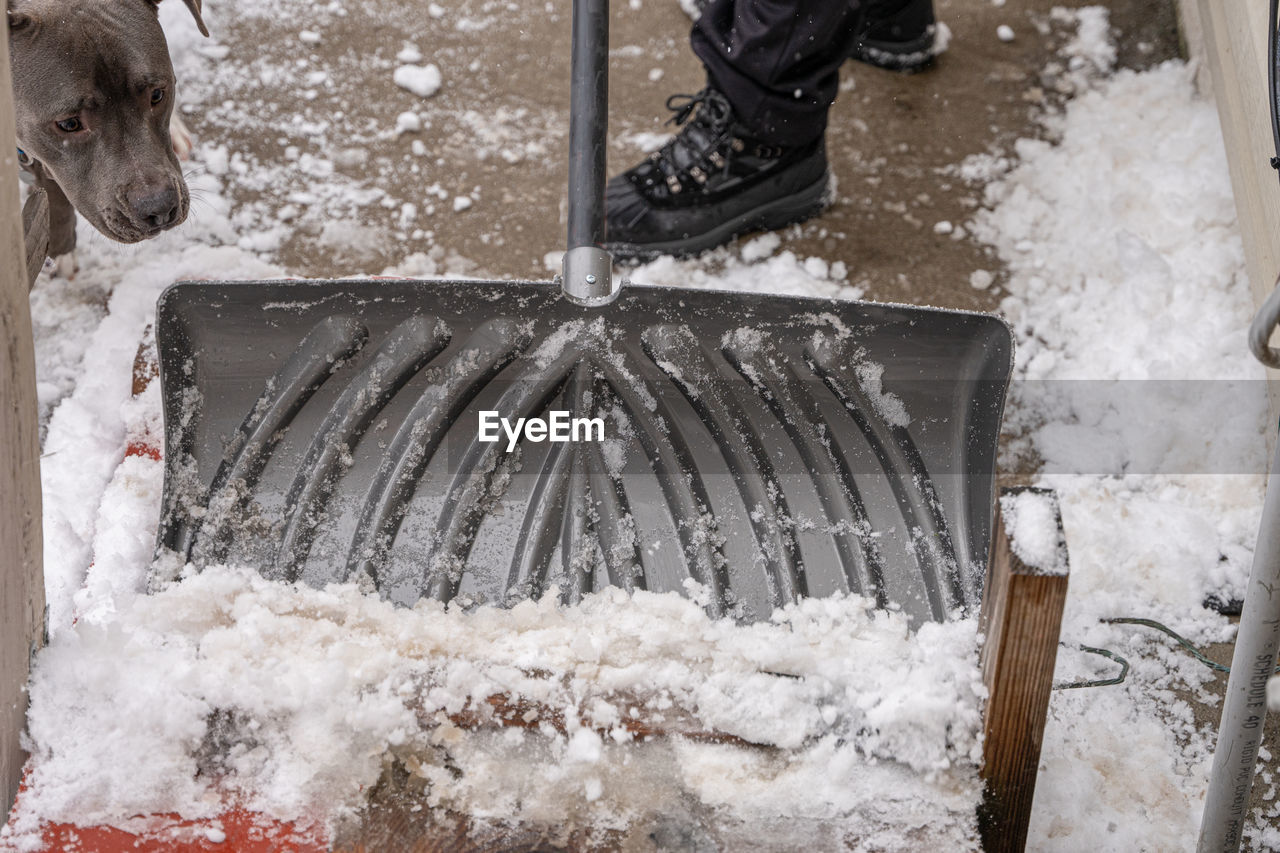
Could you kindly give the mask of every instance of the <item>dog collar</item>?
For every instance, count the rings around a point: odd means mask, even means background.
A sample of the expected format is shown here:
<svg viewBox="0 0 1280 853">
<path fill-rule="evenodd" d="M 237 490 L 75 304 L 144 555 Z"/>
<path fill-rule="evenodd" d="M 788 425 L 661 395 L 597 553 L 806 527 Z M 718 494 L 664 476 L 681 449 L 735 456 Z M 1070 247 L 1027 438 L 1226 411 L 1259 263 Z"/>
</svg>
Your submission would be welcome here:
<svg viewBox="0 0 1280 853">
<path fill-rule="evenodd" d="M 28 155 L 21 148 L 17 148 L 17 157 L 19 168 L 19 180 L 30 185 L 34 185 L 35 181 L 35 176 L 30 167 L 33 162 L 32 158 Z"/>
</svg>

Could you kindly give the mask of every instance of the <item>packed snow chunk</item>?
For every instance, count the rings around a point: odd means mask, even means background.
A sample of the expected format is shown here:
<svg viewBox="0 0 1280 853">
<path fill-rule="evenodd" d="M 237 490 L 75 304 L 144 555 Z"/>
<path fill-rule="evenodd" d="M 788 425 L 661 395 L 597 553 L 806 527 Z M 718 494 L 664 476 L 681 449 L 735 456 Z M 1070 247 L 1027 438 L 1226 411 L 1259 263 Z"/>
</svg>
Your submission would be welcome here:
<svg viewBox="0 0 1280 853">
<path fill-rule="evenodd" d="M 1050 16 L 1055 22 L 1076 26 L 1076 35 L 1062 49 L 1062 54 L 1068 58 L 1069 66 L 1072 70 L 1101 74 L 1109 73 L 1114 68 L 1117 57 L 1115 44 L 1110 34 L 1109 9 L 1099 4 L 1075 9 L 1054 6 Z"/>
<path fill-rule="evenodd" d="M 981 290 L 987 290 L 994 282 L 994 276 L 990 271 L 983 269 L 973 271 L 969 278 L 969 283 L 974 289 Z"/>
<path fill-rule="evenodd" d="M 406 43 L 404 47 L 396 54 L 396 60 L 403 64 L 416 64 L 422 61 L 423 55 L 418 47 L 411 43 Z"/>
<path fill-rule="evenodd" d="M 1012 42 L 1015 38 L 1015 33 L 1011 26 L 1005 25 L 999 25 L 996 32 L 998 40 L 1005 42 Z"/>
<path fill-rule="evenodd" d="M 396 119 L 396 131 L 397 135 L 408 133 L 415 133 L 421 130 L 422 126 L 421 120 L 418 114 L 411 111 L 406 111 L 399 114 Z"/>
<path fill-rule="evenodd" d="M 431 63 L 424 66 L 413 64 L 407 64 L 397 67 L 393 74 L 393 81 L 396 85 L 421 97 L 429 97 L 438 91 L 442 82 L 441 73 L 435 64 Z"/>
<path fill-rule="evenodd" d="M 453 199 L 452 206 L 454 212 L 461 212 L 467 210 L 473 206 L 473 202 L 470 197 L 458 195 Z"/>
<path fill-rule="evenodd" d="M 646 154 L 658 151 L 673 138 L 672 134 L 642 131 L 621 136 L 619 141 L 637 148 Z"/>
<path fill-rule="evenodd" d="M 229 166 L 229 153 L 226 145 L 206 146 L 201 149 L 201 156 L 209 173 L 218 176 L 226 176 Z"/>
<path fill-rule="evenodd" d="M 322 39 L 321 35 L 317 32 L 309 30 L 302 30 L 299 34 L 299 40 L 308 45 L 315 45 L 320 43 Z"/>
<path fill-rule="evenodd" d="M 830 265 L 826 260 L 816 256 L 811 256 L 804 261 L 803 266 L 805 272 L 817 279 L 827 279 L 830 275 Z"/>
<path fill-rule="evenodd" d="M 902 399 L 891 392 L 886 392 L 883 386 L 884 364 L 863 360 L 855 368 L 855 373 L 862 389 L 878 414 L 889 424 L 896 427 L 904 428 L 910 425 L 911 418 Z"/>
<path fill-rule="evenodd" d="M 1026 490 L 1001 496 L 1000 505 L 1004 525 L 1014 555 L 1037 574 L 1051 575 L 1065 575 L 1068 569 L 1065 545 L 1061 540 L 1057 502 L 1051 493 L 1033 490 Z"/>
<path fill-rule="evenodd" d="M 939 22 L 935 24 L 934 35 L 934 40 L 929 52 L 932 56 L 939 56 L 948 50 L 953 36 L 952 32 L 948 25 L 944 22 Z"/>
</svg>

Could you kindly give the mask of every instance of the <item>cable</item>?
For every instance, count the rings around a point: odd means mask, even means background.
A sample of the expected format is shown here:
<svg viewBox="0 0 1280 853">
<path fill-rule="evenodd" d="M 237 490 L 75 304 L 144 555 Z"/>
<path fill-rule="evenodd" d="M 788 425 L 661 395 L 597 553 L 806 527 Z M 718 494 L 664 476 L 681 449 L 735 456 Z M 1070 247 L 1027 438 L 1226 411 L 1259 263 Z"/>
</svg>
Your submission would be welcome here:
<svg viewBox="0 0 1280 853">
<path fill-rule="evenodd" d="M 1280 38 L 1277 22 L 1279 0 L 1271 0 L 1269 11 L 1268 70 L 1268 84 L 1270 96 L 1270 115 L 1273 138 L 1273 144 L 1276 155 L 1270 159 L 1271 166 L 1280 171 L 1280 102 L 1278 102 L 1277 75 L 1277 64 L 1280 60 L 1280 49 L 1278 45 Z"/>
<path fill-rule="evenodd" d="M 1188 640 L 1163 624 L 1151 619 L 1132 617 L 1112 617 L 1099 619 L 1101 623 L 1134 625 L 1152 628 L 1166 634 L 1191 653 L 1199 661 L 1216 672 L 1231 673 L 1231 668 L 1213 661 L 1208 658 Z M 1054 690 L 1070 689 L 1116 685 L 1124 682 L 1130 667 L 1128 661 L 1116 653 L 1109 650 L 1081 645 L 1077 647 L 1082 651 L 1102 656 L 1115 661 L 1121 665 L 1120 675 L 1110 679 L 1073 682 L 1053 685 Z M 1277 666 L 1272 675 L 1280 675 L 1280 666 Z"/>
<path fill-rule="evenodd" d="M 1101 618 L 1102 623 L 1117 624 L 1130 624 L 1153 628 L 1171 637 L 1190 652 L 1197 660 L 1217 672 L 1230 673 L 1230 667 L 1215 662 L 1209 659 L 1185 638 L 1155 620 L 1133 617 Z"/>
<path fill-rule="evenodd" d="M 1053 689 L 1058 690 L 1108 686 L 1123 683 L 1129 671 L 1130 666 L 1127 660 L 1119 655 L 1109 650 L 1081 645 L 1077 647 L 1082 651 L 1102 656 L 1118 662 L 1121 666 L 1121 670 L 1118 676 L 1110 679 L 1070 682 L 1071 683 L 1054 684 Z"/>
</svg>

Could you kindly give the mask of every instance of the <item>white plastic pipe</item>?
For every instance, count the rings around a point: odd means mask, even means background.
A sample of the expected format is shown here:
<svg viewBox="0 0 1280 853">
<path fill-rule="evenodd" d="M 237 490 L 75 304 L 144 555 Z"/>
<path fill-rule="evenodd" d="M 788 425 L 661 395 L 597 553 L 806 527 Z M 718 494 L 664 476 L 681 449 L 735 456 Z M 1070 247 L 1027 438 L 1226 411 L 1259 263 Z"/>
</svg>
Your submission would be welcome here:
<svg viewBox="0 0 1280 853">
<path fill-rule="evenodd" d="M 1260 527 L 1237 636 L 1199 839 L 1198 853 L 1237 853 L 1246 821 L 1258 750 L 1263 736 L 1267 705 L 1266 688 L 1280 652 L 1280 438 L 1269 474 Z"/>
</svg>

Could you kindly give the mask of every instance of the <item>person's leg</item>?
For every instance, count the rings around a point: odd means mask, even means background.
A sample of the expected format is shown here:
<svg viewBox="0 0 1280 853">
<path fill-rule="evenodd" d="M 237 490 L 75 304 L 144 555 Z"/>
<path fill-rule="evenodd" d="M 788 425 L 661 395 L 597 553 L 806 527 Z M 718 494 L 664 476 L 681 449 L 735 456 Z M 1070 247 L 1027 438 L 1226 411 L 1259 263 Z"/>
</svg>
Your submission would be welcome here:
<svg viewBox="0 0 1280 853">
<path fill-rule="evenodd" d="M 891 50 L 914 44 L 924 23 L 932 39 L 932 0 L 709 0 L 692 33 L 693 49 L 706 65 L 709 86 L 696 96 L 675 96 L 667 102 L 680 129 L 676 137 L 640 164 L 609 181 L 606 191 L 606 247 L 619 259 L 645 258 L 664 253 L 687 255 L 710 249 L 748 231 L 774 229 L 815 216 L 826 205 L 829 176 L 824 142 L 827 114 L 838 90 L 838 69 L 844 59 L 875 45 L 867 40 L 872 34 Z M 884 67 L 908 68 L 900 56 L 890 56 Z"/>
<path fill-rule="evenodd" d="M 860 33 L 849 58 L 889 70 L 905 72 L 915 72 L 932 65 L 939 47 L 936 41 L 937 29 L 932 0 L 866 0 L 863 24 L 859 27 Z"/>
<path fill-rule="evenodd" d="M 821 136 L 826 127 L 827 113 L 837 94 L 839 67 L 852 50 L 858 36 L 860 2 L 854 0 L 711 0 L 694 26 L 690 43 L 707 70 L 709 85 L 723 93 L 733 107 L 736 119 L 757 138 L 774 144 L 788 146 L 807 143 Z"/>
<path fill-rule="evenodd" d="M 790 4 L 773 0 L 712 0 L 693 29 L 694 50 L 707 64 L 709 86 L 699 95 L 668 100 L 681 129 L 673 140 L 636 167 L 612 179 L 606 189 L 606 246 L 617 258 L 644 258 L 663 253 L 686 255 L 712 248 L 748 231 L 773 229 L 814 216 L 826 204 L 829 179 L 823 138 L 827 110 L 836 93 L 838 68 L 854 37 L 853 12 L 845 0 L 802 0 Z"/>
</svg>

